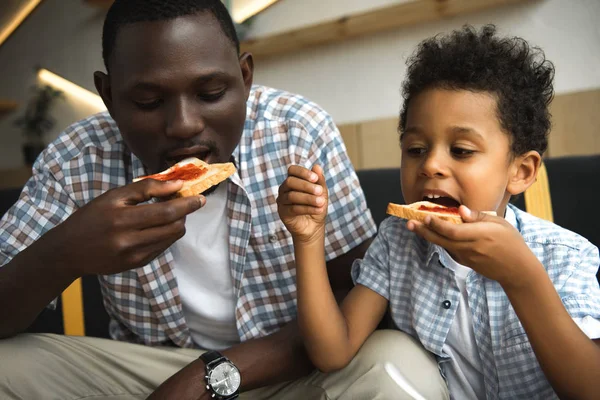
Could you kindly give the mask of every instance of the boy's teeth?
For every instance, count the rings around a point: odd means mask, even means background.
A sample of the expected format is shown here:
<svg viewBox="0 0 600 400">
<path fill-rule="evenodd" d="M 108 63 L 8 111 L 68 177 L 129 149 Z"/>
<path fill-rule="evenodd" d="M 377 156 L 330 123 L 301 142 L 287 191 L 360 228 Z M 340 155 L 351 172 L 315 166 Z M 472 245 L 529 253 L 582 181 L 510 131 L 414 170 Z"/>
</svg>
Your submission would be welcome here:
<svg viewBox="0 0 600 400">
<path fill-rule="evenodd" d="M 426 195 L 426 197 L 432 199 L 432 198 L 435 199 L 442 197 L 439 195 Z"/>
</svg>

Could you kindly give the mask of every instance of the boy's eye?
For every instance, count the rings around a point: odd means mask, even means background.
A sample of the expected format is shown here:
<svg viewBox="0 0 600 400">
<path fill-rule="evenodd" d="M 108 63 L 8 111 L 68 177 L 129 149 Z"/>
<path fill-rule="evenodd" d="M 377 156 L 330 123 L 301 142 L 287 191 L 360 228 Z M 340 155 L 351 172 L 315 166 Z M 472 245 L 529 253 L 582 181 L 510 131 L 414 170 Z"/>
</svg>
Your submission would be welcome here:
<svg viewBox="0 0 600 400">
<path fill-rule="evenodd" d="M 473 150 L 463 148 L 459 147 L 452 147 L 451 151 L 455 156 L 464 157 L 472 155 L 475 151 Z"/>
<path fill-rule="evenodd" d="M 158 100 L 140 102 L 138 101 L 133 102 L 135 103 L 135 104 L 139 109 L 147 111 L 152 110 L 158 107 L 162 103 L 162 99 L 157 99 Z"/>
<path fill-rule="evenodd" d="M 411 147 L 407 149 L 407 153 L 410 155 L 418 156 L 419 155 L 423 155 L 426 151 L 427 150 L 423 147 Z"/>
</svg>

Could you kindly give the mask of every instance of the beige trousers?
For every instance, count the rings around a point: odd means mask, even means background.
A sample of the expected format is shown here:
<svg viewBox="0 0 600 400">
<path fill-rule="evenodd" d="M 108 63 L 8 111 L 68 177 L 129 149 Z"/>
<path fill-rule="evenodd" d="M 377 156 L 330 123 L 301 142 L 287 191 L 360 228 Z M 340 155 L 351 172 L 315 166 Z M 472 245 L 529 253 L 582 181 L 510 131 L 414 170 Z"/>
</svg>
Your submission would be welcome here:
<svg viewBox="0 0 600 400">
<path fill-rule="evenodd" d="M 37 400 L 48 399 L 115 399 L 144 399 L 166 379 L 197 358 L 203 352 L 199 350 L 170 348 L 155 348 L 98 338 L 65 336 L 49 334 L 26 334 L 0 341 L 0 400 L 15 399 Z M 449 395 L 434 358 L 409 336 L 399 331 L 386 330 L 376 332 L 368 339 L 352 362 L 345 368 L 334 373 L 324 374 L 316 371 L 301 379 L 246 392 L 240 396 L 240 400 L 261 399 L 298 400 L 322 399 L 365 400 L 380 399 L 406 400 L 419 399 L 397 384 L 387 372 L 391 363 L 399 374 L 426 400 L 448 399 Z"/>
</svg>

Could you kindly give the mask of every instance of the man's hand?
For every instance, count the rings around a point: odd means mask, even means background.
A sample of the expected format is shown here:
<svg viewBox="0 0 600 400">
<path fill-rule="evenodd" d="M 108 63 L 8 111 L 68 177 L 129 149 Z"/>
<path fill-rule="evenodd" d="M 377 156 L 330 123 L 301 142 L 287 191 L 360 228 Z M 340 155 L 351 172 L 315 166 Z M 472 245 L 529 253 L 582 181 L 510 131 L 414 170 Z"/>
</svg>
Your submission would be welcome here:
<svg viewBox="0 0 600 400">
<path fill-rule="evenodd" d="M 288 176 L 279 189 L 279 195 L 277 200 L 279 216 L 294 239 L 308 243 L 324 237 L 324 228 L 327 212 L 328 193 L 322 168 L 315 164 L 312 171 L 300 166 L 291 166 L 288 170 Z"/>
<path fill-rule="evenodd" d="M 204 205 L 206 199 L 202 196 L 178 198 L 156 203 L 137 205 L 154 197 L 161 198 L 170 197 L 182 187 L 182 181 L 164 182 L 148 179 L 108 191 L 75 212 L 67 220 L 50 231 L 43 237 L 44 247 L 52 249 L 50 260 L 75 269 L 72 275 L 79 276 L 91 274 L 113 274 L 143 266 L 159 255 L 173 243 L 185 234 L 185 216 L 195 211 Z"/>
<path fill-rule="evenodd" d="M 534 277 L 543 267 L 529 248 L 518 231 L 503 218 L 471 210 L 464 206 L 460 206 L 459 213 L 465 223 L 456 225 L 432 216 L 427 216 L 424 224 L 413 220 L 408 222 L 407 227 L 429 242 L 439 245 L 448 251 L 457 262 L 471 268 L 481 274 L 500 283 L 504 287 L 529 285 Z"/>
</svg>

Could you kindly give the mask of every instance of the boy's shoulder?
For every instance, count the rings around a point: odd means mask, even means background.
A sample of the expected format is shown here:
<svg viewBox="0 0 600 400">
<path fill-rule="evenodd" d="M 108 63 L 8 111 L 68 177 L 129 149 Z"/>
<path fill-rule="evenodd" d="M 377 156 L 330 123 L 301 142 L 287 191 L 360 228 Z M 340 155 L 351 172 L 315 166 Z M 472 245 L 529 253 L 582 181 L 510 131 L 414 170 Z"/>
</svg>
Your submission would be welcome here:
<svg viewBox="0 0 600 400">
<path fill-rule="evenodd" d="M 581 250 L 592 245 L 586 238 L 576 233 L 562 227 L 554 223 L 540 218 L 521 210 L 515 206 L 509 204 L 507 211 L 507 219 L 518 229 L 525 241 L 530 245 L 562 247 L 570 248 L 576 250 Z"/>
</svg>

